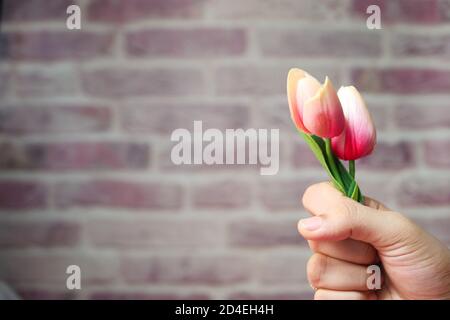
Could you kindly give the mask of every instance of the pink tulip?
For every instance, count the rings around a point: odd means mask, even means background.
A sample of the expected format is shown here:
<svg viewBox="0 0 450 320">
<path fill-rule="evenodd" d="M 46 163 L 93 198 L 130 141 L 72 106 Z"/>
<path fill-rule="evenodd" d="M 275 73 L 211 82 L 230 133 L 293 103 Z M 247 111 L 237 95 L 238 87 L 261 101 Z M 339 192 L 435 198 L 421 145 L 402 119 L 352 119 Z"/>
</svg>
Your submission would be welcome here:
<svg viewBox="0 0 450 320">
<path fill-rule="evenodd" d="M 291 117 L 298 129 L 308 134 L 314 134 L 321 137 L 328 138 L 335 137 L 343 132 L 345 124 L 345 120 L 340 102 L 335 90 L 331 82 L 327 77 L 323 86 L 313 77 L 304 71 L 299 69 L 294 68 L 289 71 L 287 82 L 287 91 Z"/>
<path fill-rule="evenodd" d="M 332 148 L 335 155 L 344 160 L 354 160 L 368 155 L 372 152 L 376 142 L 376 130 L 368 110 L 363 99 L 357 89 L 351 85 L 347 87 L 341 87 L 338 92 L 338 96 L 340 100 L 346 121 L 346 126 L 342 134 L 332 139 Z"/>
</svg>

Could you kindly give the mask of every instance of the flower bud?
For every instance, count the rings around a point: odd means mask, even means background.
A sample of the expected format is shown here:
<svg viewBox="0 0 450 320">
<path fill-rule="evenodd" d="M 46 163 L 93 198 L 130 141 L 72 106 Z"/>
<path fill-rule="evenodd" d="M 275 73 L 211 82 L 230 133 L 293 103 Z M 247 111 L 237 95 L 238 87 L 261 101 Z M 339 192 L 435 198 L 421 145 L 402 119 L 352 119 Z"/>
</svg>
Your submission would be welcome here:
<svg viewBox="0 0 450 320">
<path fill-rule="evenodd" d="M 376 130 L 369 112 L 363 99 L 357 89 L 351 85 L 347 87 L 341 87 L 338 92 L 338 96 L 340 100 L 346 121 L 345 130 L 338 136 L 332 139 L 332 149 L 335 155 L 341 159 L 346 160 L 354 160 L 369 155 L 373 150 L 376 143 Z"/>
</svg>

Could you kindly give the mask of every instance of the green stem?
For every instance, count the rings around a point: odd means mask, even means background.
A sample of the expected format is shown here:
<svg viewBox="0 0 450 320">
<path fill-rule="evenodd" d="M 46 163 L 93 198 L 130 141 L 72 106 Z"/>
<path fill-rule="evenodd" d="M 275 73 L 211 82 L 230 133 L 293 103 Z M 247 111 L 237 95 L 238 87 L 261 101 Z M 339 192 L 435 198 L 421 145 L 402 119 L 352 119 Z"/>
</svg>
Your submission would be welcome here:
<svg viewBox="0 0 450 320">
<path fill-rule="evenodd" d="M 326 153 L 330 167 L 332 173 L 335 178 L 342 187 L 344 187 L 344 185 L 339 173 L 338 169 L 337 169 L 331 149 L 331 139 L 329 138 L 325 138 Z"/>
<path fill-rule="evenodd" d="M 355 178 L 355 160 L 349 160 L 349 171 L 350 175 L 354 180 Z"/>
</svg>

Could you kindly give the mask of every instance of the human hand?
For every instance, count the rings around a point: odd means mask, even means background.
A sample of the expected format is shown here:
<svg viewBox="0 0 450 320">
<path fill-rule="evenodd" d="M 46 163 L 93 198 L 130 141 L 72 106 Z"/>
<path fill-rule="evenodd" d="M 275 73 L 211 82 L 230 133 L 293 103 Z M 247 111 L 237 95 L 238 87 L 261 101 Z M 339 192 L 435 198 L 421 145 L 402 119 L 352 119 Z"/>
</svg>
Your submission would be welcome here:
<svg viewBox="0 0 450 320">
<path fill-rule="evenodd" d="M 309 187 L 303 195 L 303 205 L 314 217 L 299 220 L 298 229 L 303 237 L 308 240 L 311 249 L 314 253 L 307 263 L 307 273 L 311 286 L 316 289 L 314 299 L 320 299 L 450 299 L 450 250 L 436 239 L 400 213 L 391 211 L 376 201 L 366 197 L 364 206 L 343 195 L 329 183 L 319 183 Z M 380 290 L 369 290 L 366 283 L 369 276 L 366 266 L 376 264 L 381 265 L 383 282 Z"/>
</svg>

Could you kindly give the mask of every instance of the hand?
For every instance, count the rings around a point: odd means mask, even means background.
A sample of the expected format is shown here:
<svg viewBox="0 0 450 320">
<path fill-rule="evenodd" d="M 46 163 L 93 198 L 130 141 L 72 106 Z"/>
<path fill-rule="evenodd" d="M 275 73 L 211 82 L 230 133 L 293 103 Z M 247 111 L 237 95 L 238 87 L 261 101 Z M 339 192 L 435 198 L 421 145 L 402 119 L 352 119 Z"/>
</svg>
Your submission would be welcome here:
<svg viewBox="0 0 450 320">
<path fill-rule="evenodd" d="M 365 206 L 346 197 L 328 183 L 321 183 L 309 187 L 303 195 L 303 205 L 314 217 L 298 221 L 298 230 L 303 237 L 308 240 L 311 249 L 314 253 L 308 262 L 307 273 L 311 286 L 316 289 L 314 299 L 450 299 L 450 252 L 447 247 L 401 214 L 391 211 L 376 201 L 366 197 Z M 367 265 L 377 264 L 381 266 L 383 282 L 380 290 L 369 290 L 366 283 L 368 276 Z"/>
</svg>

